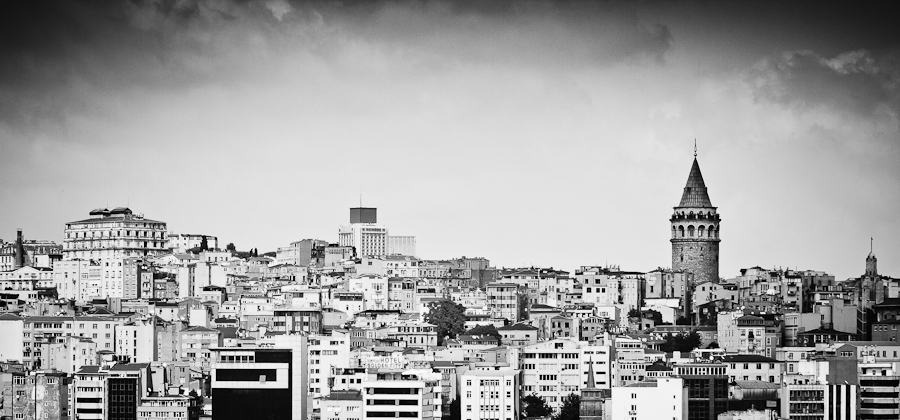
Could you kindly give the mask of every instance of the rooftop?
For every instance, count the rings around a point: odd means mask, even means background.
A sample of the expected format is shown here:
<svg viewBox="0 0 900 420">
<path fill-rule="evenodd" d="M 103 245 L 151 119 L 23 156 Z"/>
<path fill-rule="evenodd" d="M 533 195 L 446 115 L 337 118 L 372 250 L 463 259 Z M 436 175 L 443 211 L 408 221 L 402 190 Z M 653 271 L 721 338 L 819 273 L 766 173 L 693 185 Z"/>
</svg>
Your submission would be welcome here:
<svg viewBox="0 0 900 420">
<path fill-rule="evenodd" d="M 695 156 L 681 200 L 678 207 L 713 207 L 710 200 L 696 157 Z"/>
</svg>

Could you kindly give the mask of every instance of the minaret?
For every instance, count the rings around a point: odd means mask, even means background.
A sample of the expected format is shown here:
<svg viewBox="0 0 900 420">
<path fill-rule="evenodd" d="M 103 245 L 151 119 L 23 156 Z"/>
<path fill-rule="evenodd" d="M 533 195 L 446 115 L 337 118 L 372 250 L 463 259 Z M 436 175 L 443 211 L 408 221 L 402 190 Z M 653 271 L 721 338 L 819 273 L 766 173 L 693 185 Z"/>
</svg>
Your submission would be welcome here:
<svg viewBox="0 0 900 420">
<path fill-rule="evenodd" d="M 673 270 L 693 274 L 693 284 L 709 281 L 719 281 L 718 268 L 719 264 L 720 218 L 717 212 L 717 208 L 712 205 L 697 160 L 697 149 L 695 144 L 694 159 L 684 191 L 679 205 L 675 207 L 671 220 L 672 266 Z"/>
</svg>

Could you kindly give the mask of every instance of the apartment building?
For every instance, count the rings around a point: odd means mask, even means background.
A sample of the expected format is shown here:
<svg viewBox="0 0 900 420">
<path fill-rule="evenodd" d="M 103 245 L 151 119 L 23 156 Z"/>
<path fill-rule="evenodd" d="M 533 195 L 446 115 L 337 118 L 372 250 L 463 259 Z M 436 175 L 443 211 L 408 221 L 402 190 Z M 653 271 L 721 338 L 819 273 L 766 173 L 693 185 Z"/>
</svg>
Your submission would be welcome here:
<svg viewBox="0 0 900 420">
<path fill-rule="evenodd" d="M 313 413 L 319 412 L 322 417 L 326 416 L 321 407 L 322 398 L 329 395 L 333 384 L 329 384 L 329 380 L 333 378 L 333 369 L 343 369 L 350 368 L 350 335 L 336 333 L 330 336 L 322 335 L 310 335 L 308 340 L 309 358 L 309 398 Z"/>
<path fill-rule="evenodd" d="M 683 420 L 688 420 L 688 389 L 681 378 L 667 377 L 662 377 L 655 380 L 642 381 L 619 387 L 612 387 L 610 403 L 610 418 L 621 420 L 662 419 Z"/>
<path fill-rule="evenodd" d="M 441 418 L 441 394 L 439 373 L 437 378 L 409 380 L 397 379 L 390 379 L 362 382 L 363 409 L 362 418 L 392 417 L 397 418 L 414 418 L 422 420 L 436 420 Z"/>
<path fill-rule="evenodd" d="M 124 324 L 127 318 L 123 317 L 99 317 L 95 316 L 59 317 L 36 316 L 23 318 L 23 362 L 36 366 L 41 357 L 43 346 L 53 342 L 60 342 L 67 336 L 90 338 L 97 346 L 97 351 L 107 350 L 112 352 L 115 348 L 115 331 L 116 327 Z"/>
<path fill-rule="evenodd" d="M 612 350 L 607 346 L 590 346 L 571 339 L 556 339 L 522 347 L 517 364 L 522 372 L 522 392 L 526 394 L 535 393 L 545 399 L 552 408 L 560 409 L 563 399 L 571 393 L 578 393 L 587 383 L 589 361 L 593 367 L 596 383 L 591 386 L 599 389 L 612 387 Z"/>
<path fill-rule="evenodd" d="M 859 397 L 858 392 L 859 387 L 854 384 L 836 384 L 814 383 L 804 384 L 786 383 L 782 385 L 781 398 L 781 418 L 787 420 L 852 420 L 865 418 L 858 406 Z M 876 418 L 893 418 L 891 417 L 872 417 Z M 892 406 L 897 407 L 896 402 Z M 860 413 L 859 418 L 856 413 Z"/>
<path fill-rule="evenodd" d="M 320 420 L 362 420 L 362 393 L 358 390 L 334 390 L 326 396 L 320 398 L 317 404 L 320 409 Z"/>
<path fill-rule="evenodd" d="M 519 391 L 520 371 L 511 369 L 501 369 L 499 370 L 470 370 L 463 374 L 460 379 L 461 416 L 462 420 L 479 420 L 483 419 L 502 420 L 516 420 L 520 418 L 520 396 Z"/>
<path fill-rule="evenodd" d="M 109 258 L 142 257 L 161 255 L 168 252 L 166 222 L 147 219 L 140 215 L 134 214 L 131 209 L 120 207 L 112 209 L 96 209 L 89 213 L 90 218 L 67 223 L 64 231 L 63 260 L 83 259 L 88 260 L 99 260 Z"/>
<path fill-rule="evenodd" d="M 521 293 L 519 285 L 508 283 L 492 283 L 487 285 L 486 291 L 487 297 L 487 305 L 491 315 L 494 318 L 503 318 L 513 322 L 517 322 L 523 319 L 524 313 L 523 303 L 520 297 Z"/>
</svg>

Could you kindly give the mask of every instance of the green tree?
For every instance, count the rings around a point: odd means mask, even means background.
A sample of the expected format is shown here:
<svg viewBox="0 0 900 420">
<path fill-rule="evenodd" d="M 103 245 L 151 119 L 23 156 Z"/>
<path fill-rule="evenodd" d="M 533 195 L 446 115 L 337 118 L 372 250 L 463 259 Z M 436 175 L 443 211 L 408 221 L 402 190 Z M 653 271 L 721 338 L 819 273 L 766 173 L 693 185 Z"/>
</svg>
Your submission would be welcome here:
<svg viewBox="0 0 900 420">
<path fill-rule="evenodd" d="M 462 305 L 455 303 L 448 299 L 442 299 L 442 300 L 429 304 L 429 312 L 424 316 L 425 321 L 436 326 L 438 338 L 438 345 L 443 345 L 444 336 L 454 338 L 464 331 L 465 315 L 465 309 Z"/>
<path fill-rule="evenodd" d="M 533 393 L 522 398 L 522 401 L 524 405 L 523 413 L 523 417 L 546 417 L 552 415 L 552 409 L 546 401 L 535 393 Z"/>
<path fill-rule="evenodd" d="M 495 337 L 499 342 L 503 339 L 497 328 L 492 324 L 487 325 L 479 325 L 465 332 L 464 334 L 469 335 L 487 335 Z"/>
<path fill-rule="evenodd" d="M 559 412 L 553 416 L 553 420 L 579 420 L 580 416 L 580 396 L 576 394 L 572 393 L 563 400 L 563 404 Z"/>
<path fill-rule="evenodd" d="M 235 243 L 230 243 L 226 245 L 226 250 L 232 253 L 232 254 L 236 252 L 236 248 L 234 244 Z"/>
<path fill-rule="evenodd" d="M 206 251 L 209 250 L 208 241 L 206 236 L 203 236 L 201 240 L 200 248 L 202 251 Z"/>
<path fill-rule="evenodd" d="M 641 313 L 639 309 L 635 308 L 631 308 L 633 309 L 629 310 L 628 315 L 629 318 L 637 318 L 641 317 Z"/>
</svg>

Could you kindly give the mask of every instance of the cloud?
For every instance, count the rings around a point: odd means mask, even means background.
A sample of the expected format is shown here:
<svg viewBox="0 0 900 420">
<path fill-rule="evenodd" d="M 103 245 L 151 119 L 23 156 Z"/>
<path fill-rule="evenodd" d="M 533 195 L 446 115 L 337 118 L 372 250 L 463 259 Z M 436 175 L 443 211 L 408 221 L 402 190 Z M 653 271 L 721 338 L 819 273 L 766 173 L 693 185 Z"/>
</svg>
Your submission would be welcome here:
<svg viewBox="0 0 900 420">
<path fill-rule="evenodd" d="M 325 65 L 336 71 L 365 69 L 377 64 L 365 60 L 388 60 L 383 72 L 451 69 L 460 63 L 517 68 L 544 68 L 548 66 L 601 66 L 626 61 L 661 62 L 674 37 L 666 25 L 642 21 L 631 3 L 486 2 L 414 1 L 368 3 L 260 1 L 149 0 L 125 2 L 56 1 L 52 2 L 0 2 L 0 117 L 0 126 L 26 129 L 44 125 L 64 126 L 76 114 L 101 111 L 111 98 L 126 92 L 165 90 L 176 92 L 207 85 L 241 83 L 253 78 L 264 79 L 292 64 L 306 68 Z M 334 60 L 354 56 L 358 61 Z"/>
<path fill-rule="evenodd" d="M 877 55 L 863 49 L 843 52 L 832 57 L 825 57 L 812 51 L 805 50 L 784 52 L 780 57 L 766 59 L 758 63 L 750 74 L 750 80 L 757 100 L 769 101 L 805 109 L 823 107 L 833 110 L 850 112 L 866 118 L 881 116 L 896 119 L 900 110 L 900 62 L 896 53 L 884 53 Z"/>
</svg>

